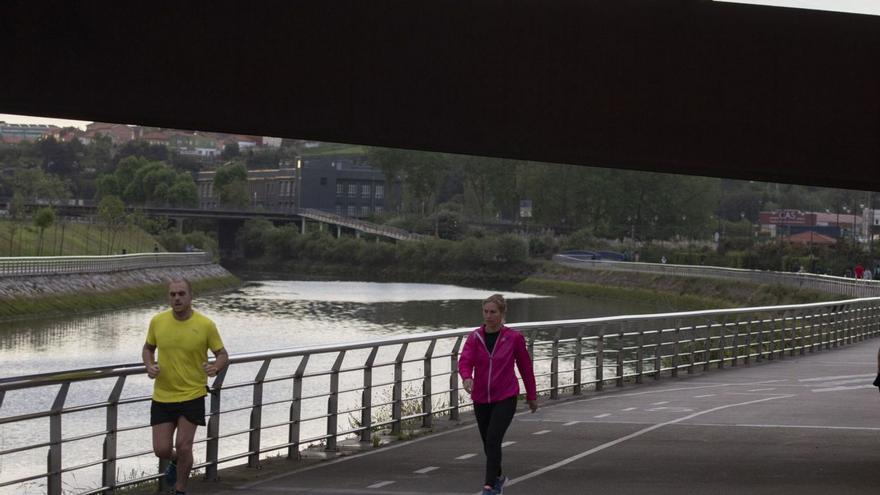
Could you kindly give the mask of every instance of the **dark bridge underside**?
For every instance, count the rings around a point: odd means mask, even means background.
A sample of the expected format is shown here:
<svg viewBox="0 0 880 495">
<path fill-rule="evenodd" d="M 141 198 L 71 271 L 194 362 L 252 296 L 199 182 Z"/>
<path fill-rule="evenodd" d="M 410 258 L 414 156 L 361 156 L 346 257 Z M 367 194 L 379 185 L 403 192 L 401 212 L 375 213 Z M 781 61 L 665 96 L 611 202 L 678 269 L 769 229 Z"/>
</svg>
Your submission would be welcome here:
<svg viewBox="0 0 880 495">
<path fill-rule="evenodd" d="M 880 190 L 880 17 L 718 3 L 702 0 L 487 0 L 472 2 L 361 0 L 133 2 L 39 2 L 5 1 L 0 8 L 0 41 L 3 45 L 0 112 L 279 136 L 591 165 Z"/>
</svg>

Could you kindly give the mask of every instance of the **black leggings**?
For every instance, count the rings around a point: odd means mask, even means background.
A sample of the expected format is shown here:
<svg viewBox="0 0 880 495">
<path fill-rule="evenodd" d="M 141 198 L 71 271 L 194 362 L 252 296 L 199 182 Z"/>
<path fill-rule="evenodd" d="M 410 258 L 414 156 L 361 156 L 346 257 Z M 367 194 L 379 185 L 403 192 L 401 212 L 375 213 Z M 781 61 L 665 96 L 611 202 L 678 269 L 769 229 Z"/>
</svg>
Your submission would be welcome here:
<svg viewBox="0 0 880 495">
<path fill-rule="evenodd" d="M 474 410 L 483 444 L 486 457 L 485 485 L 493 485 L 497 477 L 502 474 L 502 450 L 501 445 L 504 435 L 512 420 L 516 409 L 517 397 L 513 396 L 502 401 L 484 404 L 474 403 Z"/>
</svg>

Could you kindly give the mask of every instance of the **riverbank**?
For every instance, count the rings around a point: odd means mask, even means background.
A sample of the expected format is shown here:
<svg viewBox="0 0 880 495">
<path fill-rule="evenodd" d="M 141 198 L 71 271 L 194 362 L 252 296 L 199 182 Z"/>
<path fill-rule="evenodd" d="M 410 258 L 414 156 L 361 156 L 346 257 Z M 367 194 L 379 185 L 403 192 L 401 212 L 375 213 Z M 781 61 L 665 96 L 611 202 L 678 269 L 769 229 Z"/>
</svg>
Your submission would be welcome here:
<svg viewBox="0 0 880 495">
<path fill-rule="evenodd" d="M 172 277 L 185 277 L 192 282 L 194 292 L 198 294 L 234 288 L 240 285 L 240 280 L 220 265 L 199 265 L 174 268 L 130 270 L 110 273 L 82 274 L 71 274 L 59 276 L 0 277 L 0 321 L 34 318 L 48 318 L 135 306 L 164 300 L 167 280 Z"/>
<path fill-rule="evenodd" d="M 508 289 L 550 295 L 570 295 L 587 298 L 597 298 L 648 303 L 668 311 L 683 311 L 740 307 L 808 303 L 840 298 L 832 294 L 777 285 L 765 285 L 732 280 L 617 271 L 581 270 L 549 261 L 532 261 L 501 270 L 478 269 L 465 271 L 439 270 L 428 271 L 405 267 L 379 268 L 338 264 L 290 262 L 278 264 L 261 260 L 236 266 L 233 270 L 240 277 L 250 279 L 273 278 L 336 280 L 360 280 L 382 282 L 444 283 L 498 290 Z"/>
</svg>

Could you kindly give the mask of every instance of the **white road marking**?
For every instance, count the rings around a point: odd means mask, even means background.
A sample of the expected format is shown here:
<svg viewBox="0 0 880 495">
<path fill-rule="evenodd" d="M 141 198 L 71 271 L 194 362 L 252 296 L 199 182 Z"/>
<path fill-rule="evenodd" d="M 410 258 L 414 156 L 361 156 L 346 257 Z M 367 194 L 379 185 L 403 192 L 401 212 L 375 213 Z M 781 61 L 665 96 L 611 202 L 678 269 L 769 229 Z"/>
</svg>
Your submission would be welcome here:
<svg viewBox="0 0 880 495">
<path fill-rule="evenodd" d="M 395 483 L 395 481 L 381 481 L 368 486 L 366 487 L 369 489 L 374 489 L 379 488 Z"/>
<path fill-rule="evenodd" d="M 702 395 L 694 396 L 694 398 L 703 398 L 716 396 L 716 394 L 706 394 Z"/>
<path fill-rule="evenodd" d="M 425 474 L 432 471 L 439 469 L 439 467 L 435 466 L 429 466 L 424 468 L 417 470 L 414 471 L 415 474 Z"/>
<path fill-rule="evenodd" d="M 646 409 L 646 411 L 651 412 L 656 412 L 660 411 L 669 412 L 689 412 L 694 410 L 692 408 L 678 407 L 668 407 L 662 406 L 658 407 Z"/>
<path fill-rule="evenodd" d="M 514 444 L 518 442 L 515 441 L 506 441 L 508 442 L 503 442 L 501 445 L 501 447 L 506 447 Z"/>
<path fill-rule="evenodd" d="M 858 375 L 841 375 L 835 376 L 817 377 L 797 380 L 800 382 L 804 382 L 827 381 L 844 379 L 855 378 L 874 378 L 877 374 L 862 374 Z"/>
<path fill-rule="evenodd" d="M 774 388 L 763 388 L 759 389 L 752 389 L 746 391 L 748 392 L 755 392 L 772 391 L 776 389 Z"/>
<path fill-rule="evenodd" d="M 865 385 L 851 386 L 842 386 L 826 388 L 811 389 L 811 392 L 829 392 L 850 390 L 874 388 L 874 385 L 870 384 L 863 384 Z"/>
<path fill-rule="evenodd" d="M 859 378 L 855 379 L 841 380 L 835 381 L 831 381 L 821 384 L 825 387 L 829 387 L 845 385 L 854 384 L 865 384 L 866 380 L 865 378 Z M 808 386 L 812 386 L 815 384 L 808 384 Z"/>
<path fill-rule="evenodd" d="M 638 409 L 635 407 L 631 407 L 627 408 L 621 410 L 623 411 L 632 411 Z"/>
<path fill-rule="evenodd" d="M 536 477 L 564 466 L 580 459 L 655 430 L 667 426 L 672 425 L 703 415 L 734 407 L 743 406 L 785 398 L 794 397 L 794 395 L 787 395 L 764 398 L 745 402 L 724 405 L 698 412 L 672 420 L 656 424 L 619 438 L 557 462 L 511 480 L 504 486 L 511 486 L 520 482 Z"/>
<path fill-rule="evenodd" d="M 474 453 L 469 453 L 457 457 L 454 459 L 459 460 L 463 460 L 471 458 L 476 456 L 478 454 Z"/>
<path fill-rule="evenodd" d="M 571 426 L 579 423 L 581 421 L 571 421 L 564 424 L 562 425 L 565 426 Z"/>
<path fill-rule="evenodd" d="M 662 401 L 658 402 L 650 404 L 650 405 L 657 406 L 667 404 L 670 402 L 668 401 Z"/>
<path fill-rule="evenodd" d="M 552 430 L 539 430 L 541 431 L 534 432 L 531 434 L 536 435 L 543 435 L 552 432 Z"/>
<path fill-rule="evenodd" d="M 610 416 L 610 413 L 604 413 L 602 414 L 600 414 L 593 417 L 595 418 L 602 418 Z"/>
</svg>

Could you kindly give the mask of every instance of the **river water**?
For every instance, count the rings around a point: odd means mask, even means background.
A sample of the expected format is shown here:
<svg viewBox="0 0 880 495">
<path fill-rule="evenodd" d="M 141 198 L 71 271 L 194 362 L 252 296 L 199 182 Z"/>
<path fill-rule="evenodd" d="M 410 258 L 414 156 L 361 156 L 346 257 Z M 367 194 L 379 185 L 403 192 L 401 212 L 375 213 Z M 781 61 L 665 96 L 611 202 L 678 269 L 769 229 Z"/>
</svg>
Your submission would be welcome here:
<svg viewBox="0 0 880 495">
<path fill-rule="evenodd" d="M 478 326 L 481 322 L 481 300 L 496 291 L 447 285 L 429 284 L 320 281 L 271 281 L 249 282 L 239 290 L 196 298 L 193 307 L 214 319 L 230 354 L 328 343 L 361 341 L 379 337 Z M 0 376 L 4 377 L 111 364 L 138 362 L 149 318 L 167 307 L 159 304 L 86 316 L 40 321 L 14 322 L 0 325 Z M 545 321 L 673 310 L 626 302 L 561 296 L 556 297 L 501 291 L 509 301 L 508 322 Z M 51 405 L 57 387 L 47 387 L 39 391 L 16 391 L 8 393 L 0 409 L 0 417 L 45 410 Z M 14 425 L 0 425 L 0 450 L 48 441 L 47 420 L 34 420 Z M 45 448 L 0 457 L 0 482 L 42 472 L 47 458 Z M 105 400 L 113 382 L 101 385 L 73 384 L 67 406 Z M 100 454 L 100 438 L 64 446 L 65 466 L 79 464 Z M 154 457 L 142 454 L 120 463 L 118 478 L 125 479 L 156 471 Z M 91 468 L 64 476 L 64 487 L 73 494 L 87 487 L 99 486 L 99 468 Z M 120 426 L 143 426 L 148 420 L 148 403 L 120 409 Z M 119 435 L 120 451 L 139 452 L 150 448 L 146 429 L 140 429 L 140 436 Z M 77 421 L 77 414 L 65 416 L 64 438 L 76 435 L 78 424 L 94 423 L 94 428 L 85 431 L 101 431 L 103 415 Z M 0 493 L 45 493 L 45 481 L 37 479 L 23 486 L 0 488 Z M 150 383 L 145 379 L 128 381 L 125 396 L 149 395 Z"/>
</svg>

